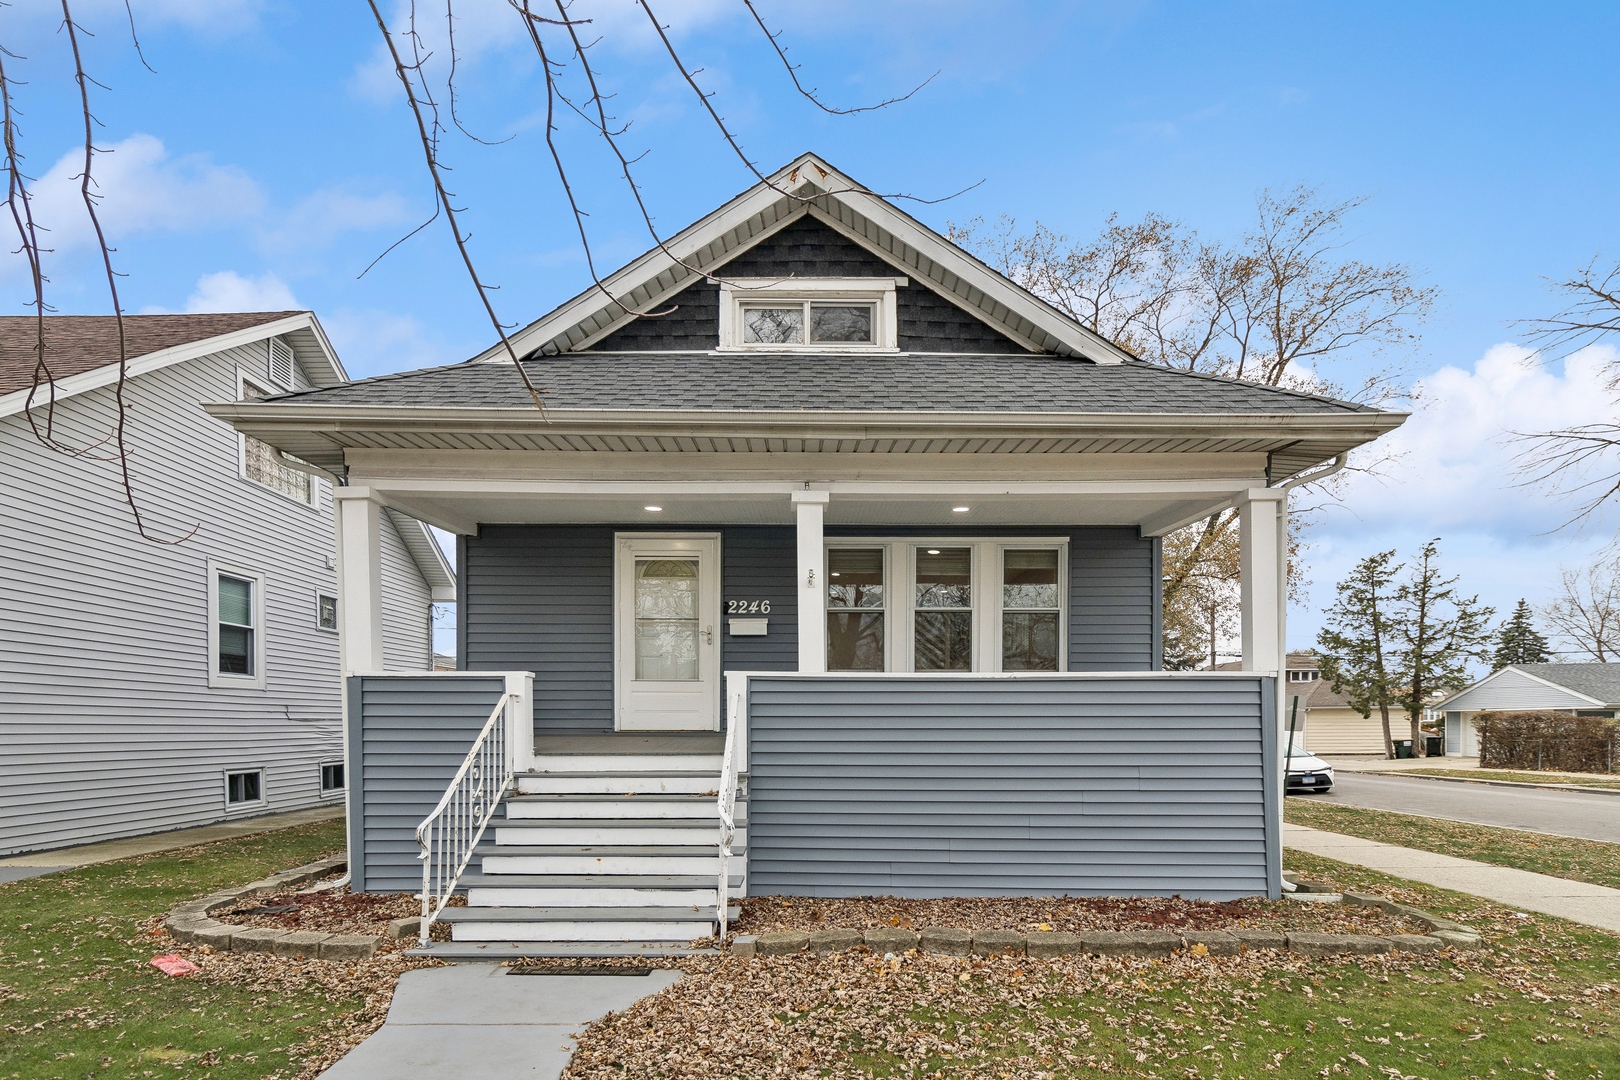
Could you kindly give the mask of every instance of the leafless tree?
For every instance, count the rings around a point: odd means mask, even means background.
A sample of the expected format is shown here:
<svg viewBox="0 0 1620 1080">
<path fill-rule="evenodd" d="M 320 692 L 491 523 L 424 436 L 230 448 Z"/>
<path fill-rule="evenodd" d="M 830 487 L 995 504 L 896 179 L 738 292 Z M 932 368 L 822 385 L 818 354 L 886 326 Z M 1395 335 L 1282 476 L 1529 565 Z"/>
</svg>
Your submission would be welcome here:
<svg viewBox="0 0 1620 1080">
<path fill-rule="evenodd" d="M 988 229 L 981 218 L 950 227 L 952 238 L 977 250 L 986 260 L 1090 328 L 1153 364 L 1263 384 L 1379 402 L 1399 393 L 1405 373 L 1403 363 L 1414 350 L 1438 292 L 1403 263 L 1375 265 L 1344 256 L 1348 223 L 1365 198 L 1326 201 L 1318 188 L 1303 186 L 1259 194 L 1252 226 L 1234 243 L 1203 242 L 1193 229 L 1154 213 L 1127 225 L 1110 216 L 1095 239 L 1076 242 L 1040 224 L 1021 234 L 1014 219 L 1004 218 Z M 1164 597 L 1167 626 L 1211 622 L 1199 613 L 1209 592 L 1198 579 L 1225 580 L 1237 546 L 1237 513 L 1230 509 L 1207 518 L 1166 542 Z M 1335 365 L 1350 358 L 1383 365 L 1348 392 L 1336 376 Z M 1302 571 L 1297 531 L 1292 540 L 1291 571 Z"/>
<path fill-rule="evenodd" d="M 1563 656 L 1605 663 L 1620 658 L 1620 565 L 1608 560 L 1581 569 L 1561 568 L 1559 590 L 1555 599 L 1539 608 L 1538 614 L 1551 629 Z"/>
<path fill-rule="evenodd" d="M 1576 501 L 1576 508 L 1566 525 L 1585 520 L 1620 494 L 1620 468 L 1613 462 L 1620 449 L 1620 423 L 1604 422 L 1538 432 L 1513 432 L 1524 444 L 1517 462 L 1523 484 L 1549 488 Z M 1620 261 L 1604 268 L 1596 258 L 1570 278 L 1552 283 L 1554 290 L 1565 298 L 1565 308 L 1550 317 L 1522 322 L 1528 341 L 1547 359 L 1561 359 L 1586 346 L 1614 340 L 1620 333 Z M 1620 358 L 1611 357 L 1606 363 L 1607 386 L 1620 406 Z"/>
</svg>

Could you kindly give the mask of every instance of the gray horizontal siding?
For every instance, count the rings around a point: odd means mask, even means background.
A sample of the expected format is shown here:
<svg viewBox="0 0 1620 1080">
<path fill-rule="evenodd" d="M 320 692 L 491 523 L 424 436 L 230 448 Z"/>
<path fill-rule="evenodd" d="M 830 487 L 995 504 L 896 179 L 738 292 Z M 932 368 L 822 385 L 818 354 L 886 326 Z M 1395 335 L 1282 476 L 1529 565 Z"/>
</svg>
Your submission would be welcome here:
<svg viewBox="0 0 1620 1080">
<path fill-rule="evenodd" d="M 467 670 L 526 670 L 535 672 L 535 721 L 538 732 L 613 730 L 613 539 L 616 532 L 635 530 L 611 526 L 483 526 L 477 536 L 462 540 L 460 566 L 460 665 Z M 725 527 L 722 532 L 722 628 L 726 600 L 770 600 L 769 631 L 765 637 L 722 638 L 722 667 L 731 670 L 794 670 L 797 666 L 795 589 L 796 535 L 791 527 Z"/>
<path fill-rule="evenodd" d="M 1263 737 L 1271 682 L 1257 678 L 811 679 L 759 677 L 749 680 L 749 891 L 837 897 L 881 893 L 906 896 L 1172 894 L 1218 899 L 1268 893 L 1278 855 L 1272 812 L 1276 752 Z"/>
<path fill-rule="evenodd" d="M 414 830 L 438 803 L 506 687 L 503 677 L 428 677 L 357 676 L 349 679 L 349 774 L 352 788 L 349 823 L 350 868 L 357 892 L 419 892 L 422 872 Z"/>
</svg>

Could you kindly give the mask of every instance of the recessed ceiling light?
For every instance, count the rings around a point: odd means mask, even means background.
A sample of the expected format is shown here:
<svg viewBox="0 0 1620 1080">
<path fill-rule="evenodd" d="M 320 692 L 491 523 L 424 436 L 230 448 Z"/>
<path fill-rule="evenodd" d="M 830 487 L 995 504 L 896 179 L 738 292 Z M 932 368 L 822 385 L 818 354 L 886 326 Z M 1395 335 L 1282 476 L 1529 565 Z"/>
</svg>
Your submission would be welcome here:
<svg viewBox="0 0 1620 1080">
<path fill-rule="evenodd" d="M 662 512 L 663 508 L 661 506 L 653 505 L 646 505 L 643 510 L 650 512 Z"/>
<path fill-rule="evenodd" d="M 835 577 L 841 576 L 841 572 L 834 571 L 830 572 L 830 576 Z"/>
<path fill-rule="evenodd" d="M 966 506 L 959 506 L 951 508 L 954 513 L 965 513 L 970 511 L 970 507 Z"/>
<path fill-rule="evenodd" d="M 927 549 L 927 554 L 932 555 L 938 555 L 941 553 L 939 549 Z"/>
</svg>

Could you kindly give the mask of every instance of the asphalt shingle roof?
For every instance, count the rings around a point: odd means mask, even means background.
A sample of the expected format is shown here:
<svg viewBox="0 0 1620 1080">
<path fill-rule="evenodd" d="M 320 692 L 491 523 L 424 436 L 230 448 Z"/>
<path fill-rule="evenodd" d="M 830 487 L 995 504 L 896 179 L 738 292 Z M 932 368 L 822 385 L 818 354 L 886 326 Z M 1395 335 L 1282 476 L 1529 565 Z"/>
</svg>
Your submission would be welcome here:
<svg viewBox="0 0 1620 1080">
<path fill-rule="evenodd" d="M 302 312 L 280 311 L 270 312 L 147 315 L 124 316 L 126 359 L 132 359 L 169 348 L 280 320 Z M 54 315 L 45 317 L 45 357 L 51 376 L 57 379 L 117 363 L 119 358 L 117 319 L 113 316 L 76 316 Z M 0 316 L 0 394 L 11 393 L 32 386 L 37 358 L 38 326 L 35 316 Z"/>
<path fill-rule="evenodd" d="M 754 410 L 1245 414 L 1348 414 L 1377 412 L 1368 406 L 1143 363 L 1098 365 L 1063 357 L 1035 355 L 865 355 L 576 352 L 524 361 L 548 408 L 563 410 Z M 506 363 L 465 363 L 386 376 L 268 398 L 269 402 L 356 407 L 525 408 L 532 404 L 521 382 Z"/>
<path fill-rule="evenodd" d="M 1596 663 L 1544 663 L 1512 665 L 1517 669 L 1600 701 L 1608 705 L 1620 705 L 1620 664 Z"/>
</svg>

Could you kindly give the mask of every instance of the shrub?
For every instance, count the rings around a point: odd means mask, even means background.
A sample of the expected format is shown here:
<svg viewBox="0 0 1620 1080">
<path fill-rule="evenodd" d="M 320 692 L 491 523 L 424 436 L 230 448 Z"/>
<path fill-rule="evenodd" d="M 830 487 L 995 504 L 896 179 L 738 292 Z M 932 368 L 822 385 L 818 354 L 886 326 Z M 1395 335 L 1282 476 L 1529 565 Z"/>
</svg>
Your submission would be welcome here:
<svg viewBox="0 0 1620 1080">
<path fill-rule="evenodd" d="M 1549 711 L 1526 712 L 1486 712 L 1478 714 L 1474 721 L 1480 740 L 1480 763 L 1482 767 L 1575 772 L 1613 772 L 1616 758 L 1617 721 L 1603 717 L 1584 717 Z"/>
</svg>

